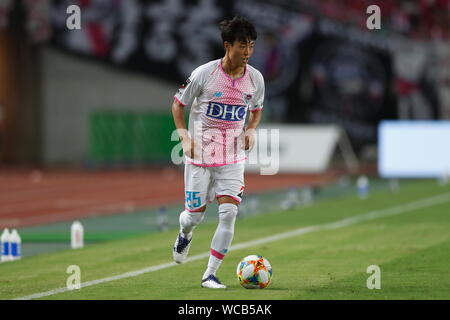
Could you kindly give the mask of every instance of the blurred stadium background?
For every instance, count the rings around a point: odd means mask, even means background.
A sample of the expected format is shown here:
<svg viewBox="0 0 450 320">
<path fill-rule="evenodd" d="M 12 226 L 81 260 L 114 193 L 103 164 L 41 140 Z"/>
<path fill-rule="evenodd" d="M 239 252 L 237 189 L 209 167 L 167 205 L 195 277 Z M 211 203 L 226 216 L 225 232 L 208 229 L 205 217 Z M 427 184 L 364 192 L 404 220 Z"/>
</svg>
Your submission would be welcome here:
<svg viewBox="0 0 450 320">
<path fill-rule="evenodd" d="M 195 67 L 224 55 L 217 25 L 221 19 L 238 14 L 249 18 L 257 27 L 258 39 L 251 63 L 265 75 L 266 95 L 262 127 L 293 129 L 304 142 L 281 140 L 280 163 L 288 163 L 277 175 L 264 176 L 251 169 L 246 176 L 246 196 L 240 213 L 252 215 L 290 206 L 289 197 L 305 204 L 312 195 L 317 201 L 355 192 L 357 177 L 364 174 L 370 178 L 372 188 L 388 188 L 390 178 L 440 178 L 450 167 L 449 145 L 450 93 L 450 0 L 397 1 L 301 0 L 292 1 L 126 0 L 0 0 L 0 228 L 18 228 L 23 240 L 23 256 L 70 248 L 70 223 L 79 219 L 85 227 L 86 243 L 178 228 L 178 213 L 183 207 L 183 166 L 171 163 L 171 150 L 178 142 L 170 140 L 174 128 L 170 108 L 175 90 Z M 409 161 L 394 151 L 408 142 L 409 131 L 395 132 L 397 122 L 424 134 L 438 127 L 437 139 L 418 144 L 414 155 L 429 156 L 404 172 L 400 169 Z M 75 3 L 81 8 L 81 30 L 68 30 L 66 8 Z M 381 8 L 381 30 L 368 30 L 366 8 L 374 3 Z M 383 122 L 393 128 L 398 144 L 386 146 L 385 154 L 381 152 L 380 132 Z M 214 220 L 216 207 L 210 205 L 207 219 Z M 420 147 L 434 145 L 432 151 Z M 299 163 L 307 157 L 310 163 Z M 414 127 L 419 122 L 426 127 Z"/>
</svg>

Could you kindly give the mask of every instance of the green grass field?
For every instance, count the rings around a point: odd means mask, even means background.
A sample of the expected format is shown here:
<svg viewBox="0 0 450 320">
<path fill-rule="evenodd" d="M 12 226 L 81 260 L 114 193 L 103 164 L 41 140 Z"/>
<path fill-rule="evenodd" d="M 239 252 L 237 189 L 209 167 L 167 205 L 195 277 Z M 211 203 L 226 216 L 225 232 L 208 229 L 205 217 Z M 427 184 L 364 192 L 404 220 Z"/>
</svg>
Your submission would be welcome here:
<svg viewBox="0 0 450 320">
<path fill-rule="evenodd" d="M 277 212 L 237 220 L 233 245 L 289 231 L 303 227 L 323 225 L 351 217 L 358 217 L 375 210 L 383 210 L 395 207 L 400 209 L 394 214 L 330 229 L 322 229 L 312 232 L 241 249 L 231 250 L 226 257 L 218 274 L 222 282 L 228 286 L 228 290 L 209 290 L 200 287 L 200 279 L 207 263 L 208 257 L 135 276 L 101 283 L 44 297 L 43 299 L 263 299 L 450 299 L 450 185 L 440 186 L 434 181 L 407 183 L 397 194 L 382 189 L 372 193 L 368 199 L 362 200 L 353 195 L 331 198 L 311 206 L 292 211 Z M 81 269 L 81 283 L 113 276 L 165 263 L 171 263 L 171 249 L 178 230 L 88 245 L 84 249 L 37 255 L 13 262 L 0 264 L 0 299 L 11 299 L 65 287 L 68 276 L 66 270 L 69 265 L 78 265 Z M 261 290 L 246 290 L 239 285 L 235 275 L 236 266 L 240 259 L 249 254 L 260 254 L 269 259 L 273 267 L 273 279 L 268 288 Z M 190 256 L 208 252 L 216 224 L 203 224 L 195 230 Z M 378 265 L 381 270 L 381 290 L 369 290 L 366 286 L 366 280 L 371 275 L 365 272 L 369 265 Z M 404 206 L 442 194 L 439 203 L 428 202 L 418 208 Z"/>
</svg>

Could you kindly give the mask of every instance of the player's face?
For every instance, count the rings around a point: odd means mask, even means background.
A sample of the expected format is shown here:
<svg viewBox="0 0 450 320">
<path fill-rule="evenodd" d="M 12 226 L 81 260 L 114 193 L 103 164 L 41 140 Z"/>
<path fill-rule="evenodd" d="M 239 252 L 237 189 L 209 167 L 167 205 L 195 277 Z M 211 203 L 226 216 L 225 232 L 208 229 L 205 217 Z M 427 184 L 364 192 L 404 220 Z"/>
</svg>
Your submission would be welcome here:
<svg viewBox="0 0 450 320">
<path fill-rule="evenodd" d="M 245 42 L 243 41 L 235 40 L 233 44 L 231 45 L 228 44 L 228 53 L 233 65 L 243 67 L 248 63 L 249 59 L 253 53 L 254 47 L 254 41 L 248 40 L 250 41 Z"/>
</svg>

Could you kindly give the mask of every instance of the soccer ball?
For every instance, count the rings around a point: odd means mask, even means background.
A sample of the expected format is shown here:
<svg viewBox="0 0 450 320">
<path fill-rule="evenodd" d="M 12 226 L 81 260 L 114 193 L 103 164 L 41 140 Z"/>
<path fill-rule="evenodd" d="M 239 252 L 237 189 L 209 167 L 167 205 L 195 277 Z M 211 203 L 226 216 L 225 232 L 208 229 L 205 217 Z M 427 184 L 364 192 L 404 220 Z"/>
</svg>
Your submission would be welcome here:
<svg viewBox="0 0 450 320">
<path fill-rule="evenodd" d="M 268 260 L 261 256 L 255 255 L 249 255 L 241 260 L 238 265 L 236 271 L 238 279 L 240 283 L 244 288 L 251 289 L 262 289 L 268 286 L 271 280 L 272 276 L 272 269 L 271 265 Z"/>
</svg>

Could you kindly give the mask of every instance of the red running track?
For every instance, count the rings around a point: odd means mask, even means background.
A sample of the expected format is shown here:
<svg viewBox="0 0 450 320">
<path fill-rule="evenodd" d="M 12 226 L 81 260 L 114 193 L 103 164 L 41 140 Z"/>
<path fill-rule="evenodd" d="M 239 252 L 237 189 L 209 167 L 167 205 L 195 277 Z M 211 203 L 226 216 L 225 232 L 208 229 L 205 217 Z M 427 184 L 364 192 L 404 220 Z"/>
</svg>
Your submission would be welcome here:
<svg viewBox="0 0 450 320">
<path fill-rule="evenodd" d="M 183 180 L 183 171 L 179 168 L 164 168 L 166 169 L 132 170 L 90 171 L 76 170 L 6 170 L 0 171 L 0 228 L 17 228 L 35 225 L 71 220 L 88 217 L 126 212 L 131 212 L 138 209 L 179 203 L 181 211 L 184 197 Z M 325 184 L 335 179 L 340 174 L 335 170 L 319 175 L 281 174 L 270 176 L 262 176 L 258 174 L 246 173 L 245 178 L 247 195 L 256 192 L 286 188 L 293 186 L 309 185 L 314 186 Z"/>
</svg>

